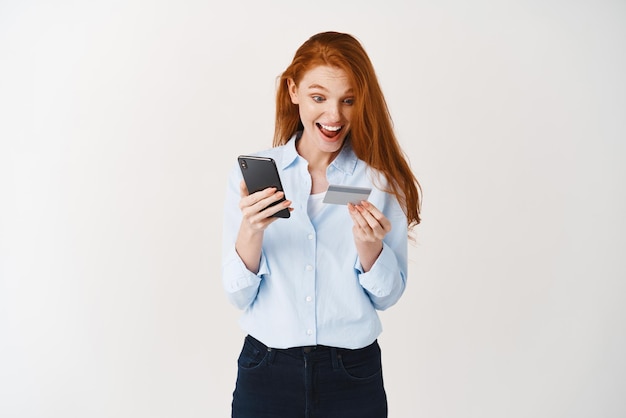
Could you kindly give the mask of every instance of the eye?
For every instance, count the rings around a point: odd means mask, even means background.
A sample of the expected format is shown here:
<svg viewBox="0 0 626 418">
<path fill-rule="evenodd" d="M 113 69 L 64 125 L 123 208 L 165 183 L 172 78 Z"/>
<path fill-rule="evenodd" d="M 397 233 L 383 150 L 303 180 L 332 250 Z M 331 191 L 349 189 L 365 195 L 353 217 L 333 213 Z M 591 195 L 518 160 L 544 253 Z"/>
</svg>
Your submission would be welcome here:
<svg viewBox="0 0 626 418">
<path fill-rule="evenodd" d="M 343 100 L 343 103 L 350 106 L 354 104 L 354 99 L 352 98 L 348 98 Z"/>
<path fill-rule="evenodd" d="M 313 95 L 312 98 L 314 101 L 320 103 L 324 101 L 325 100 L 324 97 L 317 95 Z"/>
</svg>

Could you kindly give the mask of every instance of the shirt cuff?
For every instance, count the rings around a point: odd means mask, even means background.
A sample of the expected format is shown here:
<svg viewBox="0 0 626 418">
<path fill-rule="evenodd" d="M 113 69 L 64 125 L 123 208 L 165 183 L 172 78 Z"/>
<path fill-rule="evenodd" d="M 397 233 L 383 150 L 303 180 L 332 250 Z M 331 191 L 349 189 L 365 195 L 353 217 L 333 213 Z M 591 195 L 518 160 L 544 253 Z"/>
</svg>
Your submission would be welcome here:
<svg viewBox="0 0 626 418">
<path fill-rule="evenodd" d="M 223 285 L 226 292 L 230 293 L 234 293 L 252 286 L 258 286 L 262 276 L 262 271 L 268 270 L 264 259 L 266 258 L 262 256 L 259 273 L 256 274 L 248 270 L 247 268 L 237 253 L 233 246 L 229 253 L 223 266 L 222 276 L 223 278 Z"/>
<path fill-rule="evenodd" d="M 358 257 L 355 264 L 355 268 L 359 273 L 359 280 L 362 287 L 376 297 L 384 297 L 390 295 L 393 290 L 398 271 L 396 258 L 390 247 L 383 242 L 383 248 L 381 252 L 372 267 L 368 272 L 364 272 Z"/>
</svg>

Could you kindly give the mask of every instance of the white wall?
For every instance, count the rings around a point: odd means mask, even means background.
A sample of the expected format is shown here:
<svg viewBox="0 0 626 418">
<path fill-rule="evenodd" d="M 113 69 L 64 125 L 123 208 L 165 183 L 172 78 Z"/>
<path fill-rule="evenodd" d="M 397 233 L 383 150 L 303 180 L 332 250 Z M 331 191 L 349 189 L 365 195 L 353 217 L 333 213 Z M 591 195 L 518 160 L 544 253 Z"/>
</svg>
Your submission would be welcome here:
<svg viewBox="0 0 626 418">
<path fill-rule="evenodd" d="M 9 418 L 140 417 L 228 417 L 242 334 L 236 323 L 239 313 L 223 297 L 220 281 L 221 212 L 226 175 L 237 154 L 271 146 L 275 77 L 286 67 L 297 47 L 312 34 L 324 30 L 350 31 L 362 41 L 377 68 L 400 137 L 424 189 L 423 224 L 418 227 L 418 244 L 411 248 L 410 280 L 404 299 L 382 315 L 385 330 L 381 338 L 391 418 L 485 418 L 624 417 L 626 376 L 626 224 L 626 167 L 626 4 L 622 1 L 401 1 L 373 2 L 321 0 L 316 2 L 98 1 L 1 1 L 0 5 L 0 416 Z"/>
</svg>

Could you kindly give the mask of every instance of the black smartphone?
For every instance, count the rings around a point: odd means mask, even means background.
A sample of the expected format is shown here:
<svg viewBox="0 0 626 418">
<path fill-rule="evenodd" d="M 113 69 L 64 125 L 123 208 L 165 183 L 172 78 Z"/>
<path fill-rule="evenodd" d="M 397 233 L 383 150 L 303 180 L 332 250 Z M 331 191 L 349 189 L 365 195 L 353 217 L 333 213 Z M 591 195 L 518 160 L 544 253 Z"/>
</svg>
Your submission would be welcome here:
<svg viewBox="0 0 626 418">
<path fill-rule="evenodd" d="M 239 165 L 249 193 L 251 194 L 269 187 L 274 187 L 279 191 L 283 191 L 283 189 L 275 161 L 271 158 L 267 157 L 250 156 L 241 154 L 238 158 Z M 287 207 L 273 215 L 274 217 L 289 218 L 291 213 Z M 281 200 L 269 205 L 272 206 L 277 204 L 287 199 L 284 196 Z"/>
</svg>

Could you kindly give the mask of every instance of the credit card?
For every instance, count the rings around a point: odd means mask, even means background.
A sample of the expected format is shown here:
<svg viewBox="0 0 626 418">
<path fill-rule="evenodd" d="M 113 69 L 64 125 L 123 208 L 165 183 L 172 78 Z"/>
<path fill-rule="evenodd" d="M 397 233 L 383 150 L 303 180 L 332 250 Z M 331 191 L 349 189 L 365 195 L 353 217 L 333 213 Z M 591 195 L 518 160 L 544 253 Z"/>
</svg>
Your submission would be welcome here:
<svg viewBox="0 0 626 418">
<path fill-rule="evenodd" d="M 343 205 L 346 205 L 347 203 L 360 204 L 361 201 L 366 200 L 371 192 L 370 188 L 330 185 L 323 199 L 323 203 Z"/>
</svg>

